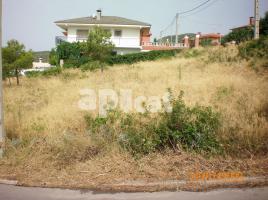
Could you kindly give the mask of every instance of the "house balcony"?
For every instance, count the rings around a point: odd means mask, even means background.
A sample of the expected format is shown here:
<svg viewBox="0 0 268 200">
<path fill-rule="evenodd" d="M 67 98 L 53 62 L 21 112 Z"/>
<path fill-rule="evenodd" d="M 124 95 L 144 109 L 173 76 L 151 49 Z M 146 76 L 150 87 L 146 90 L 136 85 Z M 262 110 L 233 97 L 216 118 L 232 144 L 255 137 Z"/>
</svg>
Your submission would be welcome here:
<svg viewBox="0 0 268 200">
<path fill-rule="evenodd" d="M 117 48 L 134 48 L 141 49 L 146 51 L 153 50 L 168 50 L 173 49 L 188 48 L 188 46 L 183 43 L 179 43 L 175 44 L 174 43 L 170 43 L 146 42 L 140 42 L 140 38 L 138 37 L 111 37 L 110 40 L 115 46 Z M 56 44 L 56 45 L 61 43 L 62 42 L 85 42 L 87 39 L 87 37 L 68 36 L 58 36 L 55 38 Z"/>
<path fill-rule="evenodd" d="M 111 37 L 110 40 L 115 46 L 115 47 L 120 48 L 137 48 L 141 49 L 140 40 L 140 38 L 138 37 Z M 56 45 L 61 43 L 62 42 L 83 42 L 87 41 L 88 38 L 86 37 L 68 36 L 56 36 L 55 40 L 56 44 Z"/>
</svg>

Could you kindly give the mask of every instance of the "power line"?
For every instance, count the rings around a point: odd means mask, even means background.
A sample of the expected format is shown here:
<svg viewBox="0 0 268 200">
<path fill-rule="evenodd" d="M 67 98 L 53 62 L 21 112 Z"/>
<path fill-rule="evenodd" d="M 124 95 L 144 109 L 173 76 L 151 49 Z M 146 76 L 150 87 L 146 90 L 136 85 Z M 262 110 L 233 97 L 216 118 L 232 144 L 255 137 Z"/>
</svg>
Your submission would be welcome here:
<svg viewBox="0 0 268 200">
<path fill-rule="evenodd" d="M 183 14 L 191 12 L 201 7 L 211 1 L 212 0 L 208 0 L 206 1 L 191 9 L 186 11 L 180 12 L 177 14 Z"/>
<path fill-rule="evenodd" d="M 188 16 L 187 19 L 185 19 L 186 17 L 183 19 L 182 20 L 182 21 L 189 20 L 195 23 L 206 25 L 210 26 L 219 27 L 223 26 L 223 24 L 211 23 L 207 22 L 194 18 Z"/>
<path fill-rule="evenodd" d="M 192 12 L 196 10 L 197 10 L 194 14 L 196 14 L 196 13 L 201 11 L 209 7 L 217 1 L 218 0 L 216 0 L 210 4 L 208 5 L 204 8 L 198 11 L 199 7 L 200 8 L 209 3 L 212 0 L 208 0 L 199 5 L 187 11 L 181 12 L 176 14 L 176 31 L 175 36 L 176 34 L 176 39 L 175 43 L 178 43 L 178 33 L 179 19 L 179 15 L 181 15 Z M 193 14 L 191 14 L 187 16 L 193 15 Z"/>
<path fill-rule="evenodd" d="M 180 17 L 182 18 L 187 18 L 188 17 L 196 14 L 203 11 L 204 10 L 208 8 L 214 4 L 218 1 L 220 0 L 215 0 L 213 1 L 209 4 L 201 9 L 196 11 L 196 12 L 189 14 L 185 16 Z"/>
<path fill-rule="evenodd" d="M 198 9 L 212 1 L 213 0 L 206 0 L 206 1 L 193 8 L 192 9 L 181 12 L 178 12 L 174 18 L 173 18 L 171 23 L 164 29 L 161 31 L 160 32 L 160 38 L 162 37 L 164 32 L 171 27 L 176 20 L 177 18 L 177 22 L 178 20 L 179 19 L 179 15 L 181 15 L 192 12 Z M 216 0 L 204 8 L 192 14 L 185 16 L 186 17 L 190 16 L 191 15 L 195 14 L 209 7 L 215 3 L 215 2 L 219 0 Z M 178 26 L 178 22 L 177 23 L 176 25 L 177 26 Z M 177 31 L 178 29 L 176 26 L 176 28 Z M 184 16 L 183 17 L 184 19 Z"/>
<path fill-rule="evenodd" d="M 169 25 L 160 32 L 165 32 L 167 30 L 172 26 L 175 21 L 175 17 L 174 17 Z"/>
</svg>

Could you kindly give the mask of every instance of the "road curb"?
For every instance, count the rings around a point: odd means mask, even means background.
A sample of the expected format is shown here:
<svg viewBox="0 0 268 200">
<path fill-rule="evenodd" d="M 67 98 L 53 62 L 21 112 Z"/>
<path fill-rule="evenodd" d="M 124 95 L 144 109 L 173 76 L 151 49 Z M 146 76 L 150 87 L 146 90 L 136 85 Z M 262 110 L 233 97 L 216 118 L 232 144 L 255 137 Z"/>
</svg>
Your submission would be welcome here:
<svg viewBox="0 0 268 200">
<path fill-rule="evenodd" d="M 249 187 L 268 186 L 268 177 L 244 177 L 240 179 L 227 179 L 205 180 L 192 181 L 188 180 L 167 180 L 151 182 L 141 181 L 131 181 L 119 183 L 111 185 L 103 185 L 103 189 L 109 189 L 113 191 L 138 192 L 143 192 L 148 191 L 146 192 L 163 191 L 191 191 L 200 192 L 207 191 L 215 189 L 232 188 L 242 188 Z"/>
<path fill-rule="evenodd" d="M 21 183 L 15 180 L 0 179 L 0 184 L 12 185 L 26 187 L 54 188 L 62 189 L 83 190 L 87 190 L 99 192 L 148 192 L 171 191 L 182 191 L 201 192 L 208 191 L 216 189 L 239 188 L 259 187 L 268 186 L 268 177 L 264 176 L 260 177 L 245 177 L 242 179 L 227 179 L 205 180 L 194 181 L 184 180 L 173 180 L 151 181 L 145 181 L 139 180 L 131 181 L 127 181 L 116 183 L 96 185 L 92 186 L 93 185 L 51 185 L 47 183 L 39 183 L 33 184 Z"/>
<path fill-rule="evenodd" d="M 16 180 L 10 180 L 4 179 L 0 179 L 0 184 L 11 185 L 17 185 L 18 183 L 18 181 Z"/>
</svg>

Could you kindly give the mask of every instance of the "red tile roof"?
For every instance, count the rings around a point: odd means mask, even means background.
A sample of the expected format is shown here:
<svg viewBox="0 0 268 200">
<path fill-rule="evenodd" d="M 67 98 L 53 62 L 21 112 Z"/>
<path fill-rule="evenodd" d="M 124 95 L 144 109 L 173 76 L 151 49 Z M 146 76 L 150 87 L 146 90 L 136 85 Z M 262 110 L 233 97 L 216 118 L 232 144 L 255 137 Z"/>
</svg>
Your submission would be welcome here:
<svg viewBox="0 0 268 200">
<path fill-rule="evenodd" d="M 211 38 L 218 39 L 222 37 L 222 35 L 217 33 L 210 33 L 208 34 L 202 34 L 200 35 L 200 39 Z"/>
</svg>

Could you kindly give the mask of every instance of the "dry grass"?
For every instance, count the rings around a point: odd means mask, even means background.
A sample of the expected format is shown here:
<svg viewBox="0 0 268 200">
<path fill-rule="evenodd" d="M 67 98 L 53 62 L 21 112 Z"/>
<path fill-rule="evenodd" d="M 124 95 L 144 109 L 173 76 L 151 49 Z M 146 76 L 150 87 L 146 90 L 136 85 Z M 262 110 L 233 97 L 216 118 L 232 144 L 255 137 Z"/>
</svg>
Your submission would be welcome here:
<svg viewBox="0 0 268 200">
<path fill-rule="evenodd" d="M 188 172 L 195 169 L 198 162 L 203 170 L 239 170 L 251 174 L 266 174 L 268 170 L 264 165 L 264 159 L 247 159 L 259 153 L 267 155 L 268 123 L 267 114 L 268 96 L 268 74 L 264 72 L 260 74 L 248 68 L 246 62 L 240 61 L 221 63 L 206 63 L 207 54 L 200 58 L 188 58 L 179 57 L 168 60 L 162 60 L 151 62 L 138 63 L 131 66 L 120 65 L 110 68 L 101 73 L 100 71 L 83 73 L 78 70 L 64 70 L 62 74 L 56 77 L 46 78 L 23 78 L 20 86 L 10 86 L 6 83 L 4 89 L 5 119 L 5 126 L 8 138 L 14 140 L 8 143 L 8 153 L 6 158 L 0 162 L 0 172 L 7 170 L 9 175 L 15 175 L 22 181 L 28 183 L 41 181 L 53 184 L 65 185 L 66 178 L 74 180 L 68 185 L 74 185 L 78 183 L 92 185 L 93 179 L 100 183 L 125 179 L 152 178 L 184 178 Z M 182 152 L 180 154 L 169 152 L 151 154 L 137 161 L 129 155 L 120 151 L 115 147 L 106 152 L 101 147 L 95 148 L 89 138 L 85 137 L 86 127 L 84 120 L 85 111 L 79 110 L 78 103 L 80 96 L 79 91 L 86 88 L 96 90 L 105 88 L 117 90 L 124 89 L 132 89 L 134 97 L 141 95 L 148 96 L 162 96 L 170 87 L 174 94 L 178 95 L 180 90 L 184 91 L 185 102 L 189 105 L 199 104 L 211 106 L 222 113 L 222 127 L 220 131 L 220 137 L 224 140 L 232 138 L 234 143 L 228 143 L 230 153 L 244 152 L 246 159 L 225 158 L 225 162 L 220 158 L 212 160 L 207 160 L 198 156 Z M 17 143 L 20 147 L 16 148 Z M 32 174 L 31 178 L 27 177 Z"/>
</svg>

